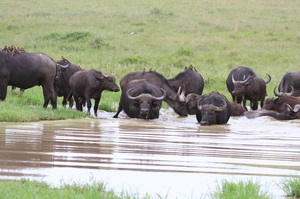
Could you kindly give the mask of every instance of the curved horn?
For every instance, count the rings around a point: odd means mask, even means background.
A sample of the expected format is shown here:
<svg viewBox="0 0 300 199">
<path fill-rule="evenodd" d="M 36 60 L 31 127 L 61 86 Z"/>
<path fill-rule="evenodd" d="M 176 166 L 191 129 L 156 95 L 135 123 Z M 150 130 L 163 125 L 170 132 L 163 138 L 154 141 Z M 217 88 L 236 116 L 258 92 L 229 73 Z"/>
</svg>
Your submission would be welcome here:
<svg viewBox="0 0 300 199">
<path fill-rule="evenodd" d="M 71 62 L 66 61 L 69 62 L 65 65 L 61 65 L 63 64 L 56 63 L 56 65 L 62 68 L 67 69 L 69 67 L 70 63 Z"/>
<path fill-rule="evenodd" d="M 292 85 L 291 87 L 291 92 L 277 92 L 276 90 L 277 86 L 276 86 L 273 91 L 275 96 L 279 97 L 286 96 L 292 96 L 294 92 L 294 89 Z"/>
<path fill-rule="evenodd" d="M 236 82 L 235 78 L 234 80 L 234 75 L 232 75 L 232 81 L 234 85 Z"/>
<path fill-rule="evenodd" d="M 278 92 L 277 89 L 277 85 L 275 88 L 274 86 L 273 92 L 275 96 L 280 97 L 278 96 L 283 96 L 283 93 L 282 92 Z"/>
<path fill-rule="evenodd" d="M 179 96 L 181 92 L 181 86 L 180 86 L 177 92 L 178 97 Z"/>
<path fill-rule="evenodd" d="M 134 97 L 129 94 L 132 89 L 133 91 L 133 88 L 130 88 L 126 93 L 127 97 L 132 100 L 135 100 L 140 98 L 144 96 L 146 96 L 152 99 L 157 100 L 162 100 L 166 97 L 166 93 L 165 90 L 164 90 L 160 88 L 163 92 L 163 95 L 159 97 L 156 97 L 152 95 L 147 93 L 143 93 L 135 97 Z"/>
<path fill-rule="evenodd" d="M 160 88 L 160 89 L 163 93 L 164 94 L 160 97 L 156 97 L 152 95 L 152 99 L 157 100 L 163 100 L 166 96 L 166 91 L 164 89 Z"/>
<path fill-rule="evenodd" d="M 291 87 L 291 92 L 285 93 L 286 96 L 292 96 L 294 92 L 294 89 L 292 85 Z"/>
<path fill-rule="evenodd" d="M 243 83 L 242 84 L 247 82 L 249 79 L 251 75 L 247 75 L 249 76 L 244 80 L 240 81 L 235 80 L 233 76 L 232 74 L 232 82 L 235 84 L 237 82 Z"/>
<path fill-rule="evenodd" d="M 197 107 L 201 112 L 202 108 L 202 105 L 200 103 L 203 98 L 200 98 L 197 103 Z"/>
<path fill-rule="evenodd" d="M 140 95 L 135 97 L 131 96 L 129 93 L 132 89 L 133 91 L 133 88 L 129 88 L 131 89 L 127 90 L 126 95 L 129 99 L 133 100 L 141 98 L 140 97 Z"/>
<path fill-rule="evenodd" d="M 271 76 L 270 75 L 266 73 L 266 74 L 268 77 L 268 79 L 266 80 L 264 80 L 267 85 L 271 80 Z"/>
<path fill-rule="evenodd" d="M 300 105 L 298 104 L 297 103 L 294 107 L 293 111 L 296 112 L 298 112 L 300 109 Z"/>
<path fill-rule="evenodd" d="M 223 105 L 222 107 L 217 107 L 217 105 L 215 111 L 222 111 L 227 108 L 227 104 L 225 99 L 223 98 L 222 100 L 224 104 Z"/>
<path fill-rule="evenodd" d="M 289 104 L 285 103 L 284 104 L 286 108 L 289 112 L 298 112 L 293 110 L 293 109 Z"/>
</svg>

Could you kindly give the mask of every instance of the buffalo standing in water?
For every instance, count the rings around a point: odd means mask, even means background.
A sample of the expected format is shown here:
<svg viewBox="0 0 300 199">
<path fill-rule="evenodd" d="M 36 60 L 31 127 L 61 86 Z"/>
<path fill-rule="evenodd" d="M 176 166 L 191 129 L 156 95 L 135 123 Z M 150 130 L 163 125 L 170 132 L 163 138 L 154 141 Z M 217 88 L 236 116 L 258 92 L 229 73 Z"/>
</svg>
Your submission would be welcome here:
<svg viewBox="0 0 300 199">
<path fill-rule="evenodd" d="M 132 80 L 122 87 L 122 94 L 120 100 L 119 107 L 117 112 L 114 116 L 114 118 L 117 118 L 122 109 L 129 117 L 133 118 L 150 119 L 154 119 L 159 117 L 159 112 L 161 108 L 162 102 L 166 96 L 166 92 L 162 89 L 148 82 L 144 79 L 140 79 L 138 80 Z"/>
<path fill-rule="evenodd" d="M 178 75 L 173 78 L 168 80 L 169 83 L 175 92 L 178 92 L 179 89 L 183 89 L 181 90 L 184 91 L 184 95 L 186 96 L 191 93 L 194 93 L 200 95 L 202 94 L 204 87 L 204 82 L 203 78 L 192 65 L 188 67 L 183 71 L 178 74 Z"/>
<path fill-rule="evenodd" d="M 281 81 L 280 82 L 278 89 L 279 92 L 275 92 L 277 93 L 277 96 L 287 95 L 291 96 L 295 96 L 299 97 L 300 95 L 300 72 L 288 72 L 283 76 Z"/>
<path fill-rule="evenodd" d="M 65 108 L 66 107 L 67 101 L 67 97 L 70 92 L 71 89 L 69 83 L 69 79 L 70 79 L 72 75 L 81 70 L 81 69 L 78 65 L 71 63 L 69 63 L 69 68 L 65 71 L 57 78 L 55 80 L 55 84 L 54 82 L 56 92 L 59 97 L 63 97 L 62 104 Z M 74 103 L 73 97 L 72 96 L 69 100 L 69 107 L 72 108 Z M 58 64 L 62 64 L 62 65 L 66 64 L 67 60 L 63 58 L 63 59 L 57 62 Z"/>
<path fill-rule="evenodd" d="M 149 83 L 163 89 L 166 93 L 166 97 L 164 99 L 173 109 L 178 115 L 183 116 L 187 116 L 186 99 L 185 95 L 184 97 L 184 92 L 180 89 L 176 92 L 177 91 L 173 90 L 168 81 L 165 77 L 158 73 L 154 71 L 146 71 L 142 72 L 133 72 L 129 73 L 122 78 L 120 82 L 121 89 L 123 90 L 123 87 L 127 85 L 132 80 L 144 79 Z"/>
<path fill-rule="evenodd" d="M 229 75 L 227 79 L 227 86 L 229 89 L 229 85 L 233 84 L 233 89 L 234 90 L 230 91 L 232 95 L 237 97 L 237 102 L 240 103 L 241 98 L 243 101 L 243 107 L 247 110 L 246 104 L 246 100 L 250 100 L 250 107 L 253 111 L 258 109 L 258 101 L 260 101 L 260 107 L 263 107 L 264 101 L 267 94 L 266 89 L 266 84 L 268 84 L 271 80 L 271 76 L 267 73 L 268 79 L 266 80 L 262 80 L 264 79 L 258 78 L 255 74 L 251 76 L 252 70 L 246 67 L 237 67 L 239 68 L 233 70 Z M 246 72 L 242 73 L 240 73 L 243 71 L 248 71 L 249 76 L 245 76 Z M 244 77 L 239 76 L 242 74 L 243 76 Z M 243 78 L 243 80 L 237 80 L 240 79 Z M 231 78 L 231 81 L 228 80 Z M 238 78 L 236 76 L 237 74 Z"/>
<path fill-rule="evenodd" d="M 83 105 L 86 101 L 89 115 L 90 114 L 91 104 L 91 99 L 95 99 L 94 112 L 95 116 L 97 116 L 97 112 L 99 103 L 101 98 L 102 91 L 107 90 L 117 92 L 120 90 L 118 86 L 115 82 L 115 77 L 110 75 L 104 75 L 101 71 L 97 71 L 93 69 L 85 70 L 76 72 L 75 74 L 70 77 L 69 84 L 71 89 L 70 93 L 67 98 L 68 101 L 73 94 L 76 105 L 76 110 L 83 111 Z"/>
<path fill-rule="evenodd" d="M 222 124 L 226 124 L 228 121 L 230 117 L 231 113 L 231 107 L 229 102 L 225 96 L 220 94 L 217 92 L 212 92 L 202 96 L 198 103 L 197 102 L 198 109 L 196 113 L 196 118 L 198 122 L 202 125 Z"/>
<path fill-rule="evenodd" d="M 57 108 L 57 95 L 54 88 L 54 82 L 55 78 L 58 78 L 62 70 L 67 68 L 70 65 L 66 64 L 65 66 L 57 63 L 50 57 L 48 55 L 41 53 L 31 53 L 27 52 L 22 49 L 13 47 L 6 47 L 0 50 L 0 100 L 5 100 L 7 95 L 7 86 L 9 85 L 23 89 L 27 89 L 33 87 L 37 85 L 41 85 L 43 90 L 44 102 L 43 107 L 46 108 L 50 100 L 53 109 Z"/>
</svg>

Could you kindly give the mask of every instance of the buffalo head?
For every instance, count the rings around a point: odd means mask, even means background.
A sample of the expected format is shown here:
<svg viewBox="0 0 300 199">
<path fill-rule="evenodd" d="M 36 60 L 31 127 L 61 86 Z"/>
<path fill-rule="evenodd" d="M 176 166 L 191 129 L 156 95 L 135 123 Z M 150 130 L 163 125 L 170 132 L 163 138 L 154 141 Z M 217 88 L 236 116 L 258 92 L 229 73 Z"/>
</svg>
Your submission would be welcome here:
<svg viewBox="0 0 300 199">
<path fill-rule="evenodd" d="M 143 93 L 137 96 L 133 96 L 130 94 L 133 89 L 134 88 L 130 88 L 126 93 L 127 98 L 133 101 L 131 104 L 130 108 L 132 112 L 136 112 L 138 114 L 138 118 L 147 119 L 152 119 L 158 116 L 160 108 L 161 108 L 162 100 L 164 100 L 166 96 L 166 91 L 160 88 L 162 95 L 158 97 L 148 93 Z M 153 115 L 154 113 L 155 117 Z"/>
<path fill-rule="evenodd" d="M 281 92 L 277 91 L 276 92 L 277 88 L 276 86 L 273 91 L 274 95 L 278 97 L 283 96 L 293 96 L 294 90 L 293 86 L 291 86 L 291 92 Z"/>
</svg>

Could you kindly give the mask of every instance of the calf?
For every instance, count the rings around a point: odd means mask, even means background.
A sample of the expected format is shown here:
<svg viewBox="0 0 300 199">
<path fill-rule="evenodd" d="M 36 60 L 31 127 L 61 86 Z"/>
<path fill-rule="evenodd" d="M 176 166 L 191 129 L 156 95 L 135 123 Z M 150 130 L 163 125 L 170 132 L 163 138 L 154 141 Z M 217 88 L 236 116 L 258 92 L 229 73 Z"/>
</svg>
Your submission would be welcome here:
<svg viewBox="0 0 300 199">
<path fill-rule="evenodd" d="M 88 110 L 89 115 L 90 113 L 91 103 L 91 99 L 95 99 L 94 109 L 94 113 L 96 117 L 99 103 L 101 98 L 102 91 L 105 90 L 116 92 L 120 90 L 118 86 L 115 82 L 115 77 L 111 75 L 104 75 L 101 71 L 97 71 L 93 69 L 89 70 L 79 71 L 72 75 L 69 81 L 70 89 L 71 89 L 70 93 L 67 97 L 68 101 L 73 94 L 76 105 L 76 109 L 80 111 L 82 111 L 83 106 L 82 108 L 84 102 L 86 101 Z"/>
</svg>

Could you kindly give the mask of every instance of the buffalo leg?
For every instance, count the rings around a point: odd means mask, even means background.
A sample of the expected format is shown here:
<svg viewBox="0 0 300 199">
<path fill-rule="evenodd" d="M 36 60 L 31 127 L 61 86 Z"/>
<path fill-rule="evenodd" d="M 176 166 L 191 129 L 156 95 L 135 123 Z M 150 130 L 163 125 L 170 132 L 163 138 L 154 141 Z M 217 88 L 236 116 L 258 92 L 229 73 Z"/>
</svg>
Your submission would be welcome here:
<svg viewBox="0 0 300 199">
<path fill-rule="evenodd" d="M 251 109 L 253 110 L 257 110 L 258 108 L 258 101 L 253 101 L 255 102 L 251 102 Z"/>
<path fill-rule="evenodd" d="M 51 83 L 47 83 L 43 85 L 42 84 L 43 90 L 44 99 L 44 103 L 43 107 L 46 108 L 47 108 L 47 107 L 49 103 L 50 100 L 51 102 L 53 110 L 54 109 L 58 108 L 57 107 L 57 96 L 53 86 L 53 82 Z"/>
<path fill-rule="evenodd" d="M 76 105 L 76 110 L 81 111 L 82 111 L 82 105 L 78 97 L 76 96 L 74 96 L 74 98 Z"/>
<path fill-rule="evenodd" d="M 243 96 L 243 107 L 247 110 L 248 110 L 246 106 L 246 100 Z"/>
<path fill-rule="evenodd" d="M 118 118 L 119 113 L 124 109 L 122 107 L 120 102 L 119 105 L 117 112 L 113 117 L 114 118 Z"/>
<path fill-rule="evenodd" d="M 91 99 L 89 98 L 90 97 L 86 98 L 87 107 L 88 111 L 88 114 L 90 114 L 90 110 L 92 105 L 91 103 Z"/>
<path fill-rule="evenodd" d="M 1 81 L 0 94 L 0 100 L 3 101 L 6 99 L 7 93 L 7 84 L 3 84 Z"/>
<path fill-rule="evenodd" d="M 94 113 L 97 118 L 97 113 L 100 100 L 100 97 L 95 99 L 94 109 Z"/>
</svg>

